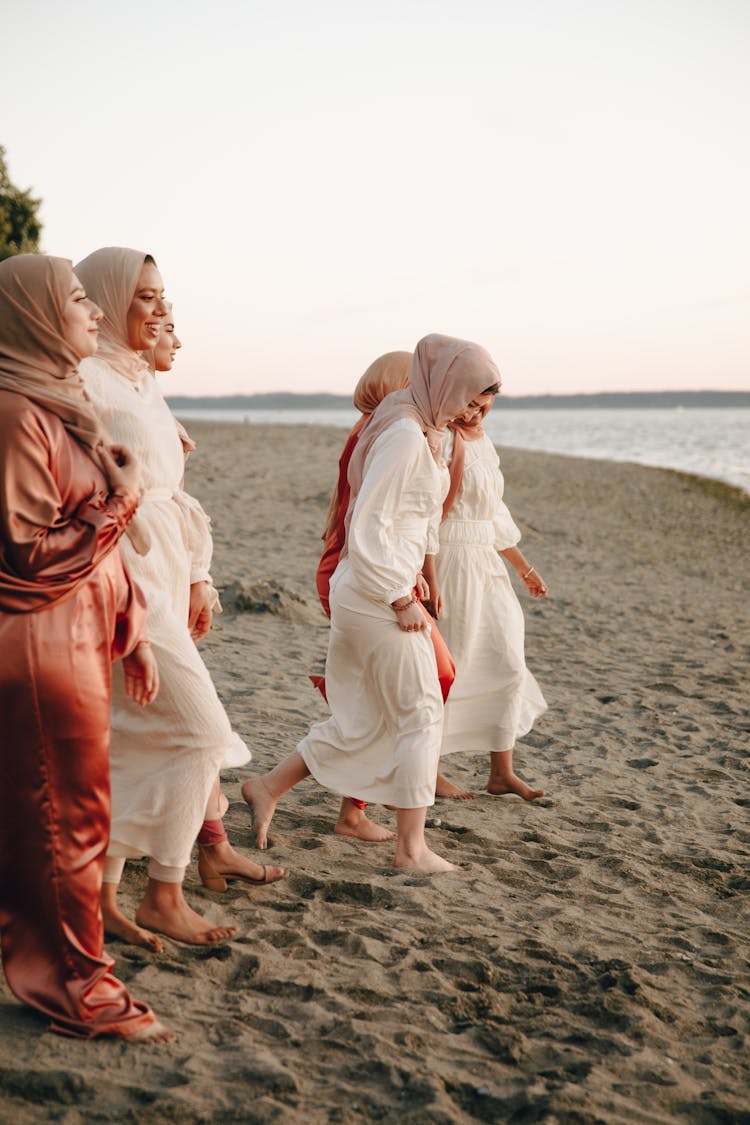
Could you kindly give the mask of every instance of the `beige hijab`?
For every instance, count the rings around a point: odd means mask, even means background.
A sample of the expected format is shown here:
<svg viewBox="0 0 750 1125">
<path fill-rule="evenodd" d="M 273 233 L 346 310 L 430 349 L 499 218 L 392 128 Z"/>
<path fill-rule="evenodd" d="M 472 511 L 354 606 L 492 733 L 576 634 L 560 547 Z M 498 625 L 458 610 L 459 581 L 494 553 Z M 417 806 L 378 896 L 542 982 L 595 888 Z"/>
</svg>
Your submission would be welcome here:
<svg viewBox="0 0 750 1125">
<path fill-rule="evenodd" d="M 148 255 L 144 252 L 120 247 L 106 247 L 93 252 L 75 266 L 75 270 L 89 297 L 101 307 L 104 316 L 100 326 L 97 356 L 105 361 L 118 373 L 137 385 L 149 371 L 148 363 L 141 353 L 132 349 L 128 343 L 127 315 L 134 295 L 141 270 Z"/>
<path fill-rule="evenodd" d="M 409 372 L 409 386 L 404 390 L 389 394 L 375 410 L 363 428 L 350 462 L 349 481 L 351 492 L 349 507 L 350 513 L 362 482 L 364 462 L 376 438 L 395 422 L 403 418 L 410 418 L 417 422 L 426 438 L 435 461 L 441 464 L 441 452 L 445 426 L 478 394 L 501 379 L 498 369 L 488 352 L 478 345 L 467 341 L 438 334 L 431 334 L 419 341 L 413 355 Z"/>
<path fill-rule="evenodd" d="M 66 429 L 86 450 L 101 470 L 101 466 L 96 449 L 107 437 L 89 402 L 78 369 L 79 360 L 64 338 L 64 308 L 73 288 L 73 269 L 70 260 L 34 254 L 12 257 L 0 263 L 0 389 L 19 393 L 59 417 Z"/>
</svg>

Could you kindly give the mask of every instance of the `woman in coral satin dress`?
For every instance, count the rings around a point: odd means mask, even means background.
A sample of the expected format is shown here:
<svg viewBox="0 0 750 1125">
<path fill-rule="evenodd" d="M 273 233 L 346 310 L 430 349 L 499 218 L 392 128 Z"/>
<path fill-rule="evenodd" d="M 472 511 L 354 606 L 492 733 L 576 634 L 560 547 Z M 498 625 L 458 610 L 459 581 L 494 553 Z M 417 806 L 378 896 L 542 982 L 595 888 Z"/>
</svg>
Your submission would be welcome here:
<svg viewBox="0 0 750 1125">
<path fill-rule="evenodd" d="M 137 507 L 138 467 L 125 449 L 106 446 L 77 372 L 79 360 L 95 351 L 100 310 L 87 299 L 67 260 L 27 254 L 0 263 L 0 708 L 4 732 L 0 747 L 0 928 L 4 974 L 14 994 L 49 1017 L 53 1030 L 84 1038 L 102 1036 L 156 1040 L 170 1037 L 145 1004 L 133 1000 L 111 971 L 113 962 L 104 955 L 100 894 L 110 815 L 108 756 L 112 660 L 123 656 L 130 695 L 143 705 L 154 697 L 158 684 L 154 660 L 142 635 L 146 615 L 142 600 L 123 567 L 117 544 Z"/>
</svg>

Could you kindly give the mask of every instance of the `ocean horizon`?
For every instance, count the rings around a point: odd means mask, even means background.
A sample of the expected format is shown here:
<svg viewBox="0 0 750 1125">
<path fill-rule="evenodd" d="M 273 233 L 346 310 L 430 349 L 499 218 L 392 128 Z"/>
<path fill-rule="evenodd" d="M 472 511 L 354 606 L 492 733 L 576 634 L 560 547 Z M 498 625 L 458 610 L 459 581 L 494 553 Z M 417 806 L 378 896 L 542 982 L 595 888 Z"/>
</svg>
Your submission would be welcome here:
<svg viewBox="0 0 750 1125">
<path fill-rule="evenodd" d="M 750 494 L 750 408 L 621 408 L 537 409 L 525 411 L 504 411 L 500 399 L 485 421 L 486 431 L 501 451 L 503 447 L 533 450 L 601 460 L 622 461 L 685 472 L 730 484 Z M 175 408 L 175 413 L 188 423 L 191 419 L 242 424 L 325 425 L 348 430 L 360 415 L 351 406 L 347 409 L 245 409 Z"/>
</svg>

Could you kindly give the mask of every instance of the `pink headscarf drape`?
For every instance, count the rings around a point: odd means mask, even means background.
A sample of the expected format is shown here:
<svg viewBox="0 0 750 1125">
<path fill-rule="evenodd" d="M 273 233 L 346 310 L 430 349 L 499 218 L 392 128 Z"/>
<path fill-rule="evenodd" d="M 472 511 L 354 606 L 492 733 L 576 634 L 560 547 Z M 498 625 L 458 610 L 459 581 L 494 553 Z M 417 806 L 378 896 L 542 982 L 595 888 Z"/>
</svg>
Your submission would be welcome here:
<svg viewBox="0 0 750 1125">
<path fill-rule="evenodd" d="M 389 394 L 375 410 L 363 428 L 350 462 L 349 474 L 350 496 L 349 508 L 350 512 L 361 486 L 365 460 L 375 440 L 398 419 L 410 418 L 416 421 L 426 438 L 435 461 L 440 464 L 444 427 L 478 394 L 501 379 L 498 369 L 488 352 L 479 345 L 464 340 L 432 333 L 420 340 L 414 352 L 409 372 L 409 384 L 406 389 Z"/>
</svg>

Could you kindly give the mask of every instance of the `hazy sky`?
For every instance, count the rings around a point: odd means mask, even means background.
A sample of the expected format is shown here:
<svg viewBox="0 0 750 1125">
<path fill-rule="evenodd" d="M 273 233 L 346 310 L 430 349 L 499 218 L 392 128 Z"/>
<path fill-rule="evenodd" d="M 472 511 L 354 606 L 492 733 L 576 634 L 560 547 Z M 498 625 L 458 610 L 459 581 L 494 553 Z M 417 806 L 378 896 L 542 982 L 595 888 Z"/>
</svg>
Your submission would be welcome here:
<svg viewBox="0 0 750 1125">
<path fill-rule="evenodd" d="M 509 395 L 639 389 L 750 389 L 750 2 L 746 0 L 456 0 L 163 0 L 153 5 L 67 0 L 7 0 L 3 6 L 0 135 L 15 183 L 43 197 L 44 251 L 78 259 L 101 245 L 129 245 L 154 253 L 163 273 L 184 347 L 164 388 L 174 393 L 201 394 L 284 390 L 349 392 L 365 366 L 382 351 L 412 347 L 420 336 L 435 330 L 476 340 L 493 352 Z"/>
</svg>

